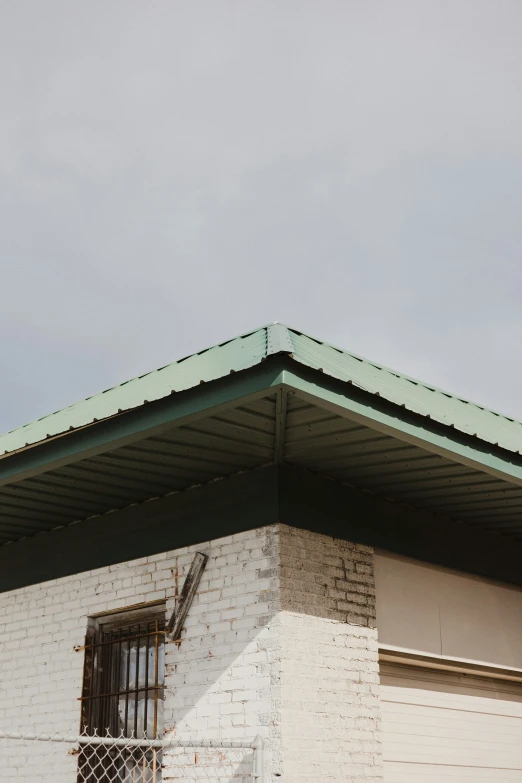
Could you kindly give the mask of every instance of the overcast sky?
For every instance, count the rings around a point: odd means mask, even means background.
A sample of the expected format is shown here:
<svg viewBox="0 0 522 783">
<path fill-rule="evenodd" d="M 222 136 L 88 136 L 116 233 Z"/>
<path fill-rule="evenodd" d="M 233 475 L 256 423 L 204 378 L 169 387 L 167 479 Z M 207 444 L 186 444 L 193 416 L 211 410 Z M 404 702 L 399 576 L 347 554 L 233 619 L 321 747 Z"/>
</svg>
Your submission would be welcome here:
<svg viewBox="0 0 522 783">
<path fill-rule="evenodd" d="M 185 0 L 0 0 L 0 431 L 8 430 L 102 389 L 275 319 L 522 419 L 522 45 L 521 0 L 261 0 Z"/>
</svg>

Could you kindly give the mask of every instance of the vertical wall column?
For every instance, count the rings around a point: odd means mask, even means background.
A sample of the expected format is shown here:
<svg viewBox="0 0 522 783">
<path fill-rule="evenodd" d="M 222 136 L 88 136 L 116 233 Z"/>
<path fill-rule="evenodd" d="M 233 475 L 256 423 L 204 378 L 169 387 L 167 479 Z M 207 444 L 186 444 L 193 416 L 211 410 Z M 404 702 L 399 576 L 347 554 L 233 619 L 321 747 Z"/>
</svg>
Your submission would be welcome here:
<svg viewBox="0 0 522 783">
<path fill-rule="evenodd" d="M 373 570 L 373 550 L 368 547 L 281 525 L 279 531 L 280 587 L 282 772 L 285 783 L 356 783 L 382 780 L 382 760 L 379 736 L 380 712 L 377 636 L 375 618 L 375 586 Z"/>
</svg>

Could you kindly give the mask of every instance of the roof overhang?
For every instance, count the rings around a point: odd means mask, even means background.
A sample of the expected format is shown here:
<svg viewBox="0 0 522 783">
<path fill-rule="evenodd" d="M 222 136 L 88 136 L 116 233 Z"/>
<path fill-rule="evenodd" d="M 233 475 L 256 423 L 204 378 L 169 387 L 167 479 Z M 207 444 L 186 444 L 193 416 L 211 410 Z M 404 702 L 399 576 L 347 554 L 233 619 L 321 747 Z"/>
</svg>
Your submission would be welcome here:
<svg viewBox="0 0 522 783">
<path fill-rule="evenodd" d="M 0 542 L 11 541 L 126 508 L 131 505 L 271 464 L 284 464 L 305 469 L 383 499 L 438 516 L 457 526 L 463 522 L 475 531 L 487 531 L 515 537 L 522 536 L 522 457 L 401 406 L 379 395 L 315 369 L 292 356 L 280 333 L 272 336 L 271 352 L 250 366 L 79 427 L 2 456 L 0 460 Z"/>
</svg>

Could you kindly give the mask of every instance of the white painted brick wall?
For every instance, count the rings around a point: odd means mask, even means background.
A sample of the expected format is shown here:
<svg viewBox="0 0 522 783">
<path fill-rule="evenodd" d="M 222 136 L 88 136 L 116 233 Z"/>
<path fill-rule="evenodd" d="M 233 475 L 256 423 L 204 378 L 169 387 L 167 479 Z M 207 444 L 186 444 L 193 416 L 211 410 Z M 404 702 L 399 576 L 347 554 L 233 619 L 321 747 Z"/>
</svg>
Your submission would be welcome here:
<svg viewBox="0 0 522 783">
<path fill-rule="evenodd" d="M 83 656 L 72 648 L 83 644 L 88 617 L 165 598 L 167 615 L 172 611 L 176 589 L 180 590 L 195 551 L 205 551 L 210 558 L 185 625 L 181 644 L 167 644 L 165 728 L 181 738 L 253 739 L 259 733 L 267 742 L 266 761 L 267 783 L 318 781 L 353 783 L 379 779 L 377 660 L 372 554 L 369 549 L 277 524 L 195 546 L 52 581 L 0 595 L 0 729 L 75 734 L 79 727 Z M 45 746 L 46 761 L 34 757 L 25 777 L 9 777 L 23 783 L 75 783 L 75 759 L 67 756 L 63 746 Z M 13 744 L 0 740 L 0 771 L 13 764 Z M 166 772 L 163 779 L 175 779 Z"/>
<path fill-rule="evenodd" d="M 281 658 L 281 711 L 283 776 L 286 783 L 315 783 L 319 780 L 331 783 L 357 783 L 382 780 L 382 763 L 379 737 L 380 715 L 377 632 L 375 626 L 375 587 L 373 573 L 373 552 L 371 548 L 281 525 L 280 531 L 280 580 L 282 653 Z"/>
<path fill-rule="evenodd" d="M 181 644 L 169 644 L 166 659 L 167 684 L 165 722 L 167 734 L 172 730 L 181 739 L 197 738 L 252 739 L 259 734 L 267 741 L 266 759 L 267 781 L 280 780 L 276 775 L 280 771 L 279 680 L 280 643 L 279 626 L 279 584 L 278 569 L 273 567 L 278 559 L 278 526 L 271 526 L 209 543 L 209 549 L 198 547 L 210 557 L 186 622 Z M 180 552 L 168 561 L 181 586 L 192 561 L 192 548 L 185 554 Z M 169 613 L 175 604 L 171 598 L 168 603 Z M 163 779 L 171 779 L 167 772 Z"/>
<path fill-rule="evenodd" d="M 272 720 L 278 701 L 277 680 L 273 673 L 278 644 L 274 632 L 279 607 L 276 576 L 265 576 L 277 555 L 276 529 L 269 527 L 166 553 L 0 594 L 0 729 L 69 734 L 78 734 L 83 670 L 83 654 L 72 649 L 83 644 L 89 616 L 166 598 L 168 617 L 173 608 L 177 582 L 180 590 L 195 551 L 206 551 L 210 558 L 187 621 L 181 644 L 167 644 L 165 724 L 184 738 L 252 739 L 261 733 L 268 741 L 267 766 L 280 765 L 277 740 L 279 722 Z M 75 761 L 64 746 L 33 744 L 25 757 L 15 742 L 0 741 L 0 781 L 13 764 L 13 753 L 19 753 L 20 767 L 34 759 L 24 778 L 17 776 L 15 780 L 31 783 L 38 781 L 75 782 Z"/>
</svg>

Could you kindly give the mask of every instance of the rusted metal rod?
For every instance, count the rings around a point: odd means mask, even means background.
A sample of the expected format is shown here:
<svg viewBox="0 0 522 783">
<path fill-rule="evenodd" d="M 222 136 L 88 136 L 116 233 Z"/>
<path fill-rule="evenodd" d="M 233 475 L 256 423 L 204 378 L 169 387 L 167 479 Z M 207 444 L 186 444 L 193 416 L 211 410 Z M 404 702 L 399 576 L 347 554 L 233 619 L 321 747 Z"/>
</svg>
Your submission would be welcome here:
<svg viewBox="0 0 522 783">
<path fill-rule="evenodd" d="M 180 637 L 183 625 L 196 592 L 209 556 L 197 551 L 194 558 L 184 583 L 179 601 L 166 627 L 167 633 L 167 637 L 172 641 L 177 641 Z"/>
</svg>

